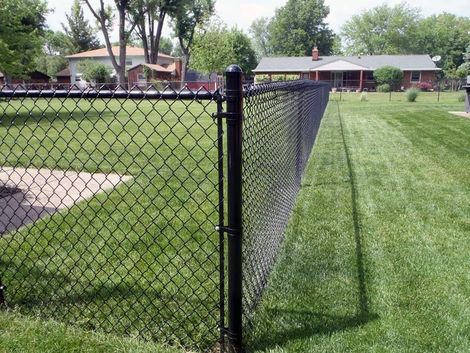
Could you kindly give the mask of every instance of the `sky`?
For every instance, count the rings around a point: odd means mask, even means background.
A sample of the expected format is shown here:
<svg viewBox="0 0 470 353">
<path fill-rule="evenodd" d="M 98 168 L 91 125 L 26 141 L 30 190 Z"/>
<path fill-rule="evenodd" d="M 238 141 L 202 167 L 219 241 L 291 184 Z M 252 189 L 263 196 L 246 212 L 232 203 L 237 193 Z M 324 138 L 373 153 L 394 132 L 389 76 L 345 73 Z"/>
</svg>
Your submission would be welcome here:
<svg viewBox="0 0 470 353">
<path fill-rule="evenodd" d="M 218 16 L 226 23 L 230 26 L 236 26 L 242 29 L 247 30 L 254 19 L 264 16 L 271 17 L 274 13 L 276 8 L 283 6 L 287 0 L 217 0 L 216 5 L 216 11 Z M 327 19 L 330 26 L 335 32 L 339 32 L 341 27 L 351 16 L 384 3 L 391 5 L 399 4 L 404 0 L 325 0 L 325 2 L 330 8 L 330 14 Z M 467 0 L 412 0 L 408 1 L 411 6 L 421 8 L 423 15 L 427 16 L 433 14 L 440 13 L 445 11 L 451 13 L 461 16 L 470 16 L 470 7 Z M 56 30 L 61 30 L 61 23 L 65 21 L 65 13 L 69 12 L 73 0 L 47 0 L 50 8 L 54 9 L 54 13 L 49 14 L 47 20 L 51 29 Z M 172 33 L 168 25 L 163 34 L 168 36 Z M 85 9 L 86 16 L 91 19 L 88 9 Z M 98 4 L 98 0 L 93 1 Z M 113 0 L 105 0 L 109 2 Z"/>
</svg>

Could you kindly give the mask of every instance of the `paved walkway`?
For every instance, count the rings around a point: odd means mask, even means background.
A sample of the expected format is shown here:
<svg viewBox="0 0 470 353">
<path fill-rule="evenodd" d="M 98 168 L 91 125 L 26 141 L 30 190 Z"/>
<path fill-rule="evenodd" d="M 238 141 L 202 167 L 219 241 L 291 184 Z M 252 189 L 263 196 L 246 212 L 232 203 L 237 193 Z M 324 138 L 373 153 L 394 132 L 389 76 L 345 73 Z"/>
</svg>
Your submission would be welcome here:
<svg viewBox="0 0 470 353">
<path fill-rule="evenodd" d="M 120 183 L 129 180 L 133 177 L 114 174 L 91 173 L 43 169 L 0 167 L 0 185 L 19 188 L 21 191 L 0 199 L 0 235 L 33 222 L 40 218 L 73 205 L 77 202 L 90 197 L 100 192 L 114 188 Z"/>
</svg>

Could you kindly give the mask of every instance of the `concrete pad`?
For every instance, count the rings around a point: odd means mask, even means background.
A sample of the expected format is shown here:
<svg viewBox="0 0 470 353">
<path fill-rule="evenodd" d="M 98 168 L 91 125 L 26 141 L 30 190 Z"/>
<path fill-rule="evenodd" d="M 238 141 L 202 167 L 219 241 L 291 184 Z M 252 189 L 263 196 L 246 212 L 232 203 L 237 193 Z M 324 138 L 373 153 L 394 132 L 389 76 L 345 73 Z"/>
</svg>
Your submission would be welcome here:
<svg viewBox="0 0 470 353">
<path fill-rule="evenodd" d="M 82 200 L 90 197 L 100 192 L 115 188 L 119 183 L 131 180 L 132 176 L 123 176 L 116 174 L 91 173 L 43 169 L 0 167 L 0 185 L 19 188 L 20 192 L 0 198 L 0 235 L 33 222 L 40 218 L 69 207 Z"/>
<path fill-rule="evenodd" d="M 463 112 L 459 112 L 451 111 L 449 113 L 457 116 L 466 118 L 470 118 L 470 113 Z"/>
</svg>

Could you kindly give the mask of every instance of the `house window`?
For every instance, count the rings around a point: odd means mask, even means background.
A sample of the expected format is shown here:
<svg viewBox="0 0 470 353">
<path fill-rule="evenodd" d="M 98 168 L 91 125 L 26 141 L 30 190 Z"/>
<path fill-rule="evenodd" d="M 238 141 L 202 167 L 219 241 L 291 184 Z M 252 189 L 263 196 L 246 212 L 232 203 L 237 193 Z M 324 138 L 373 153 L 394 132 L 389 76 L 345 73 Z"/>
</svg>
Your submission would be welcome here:
<svg viewBox="0 0 470 353">
<path fill-rule="evenodd" d="M 133 61 L 131 60 L 126 60 L 126 66 L 132 66 L 133 65 Z"/>
<path fill-rule="evenodd" d="M 421 80 L 421 72 L 419 71 L 412 71 L 411 74 L 411 82 L 420 82 Z"/>
<path fill-rule="evenodd" d="M 144 81 L 146 80 L 145 75 L 144 73 L 139 73 L 138 76 L 138 80 L 140 81 Z"/>
</svg>

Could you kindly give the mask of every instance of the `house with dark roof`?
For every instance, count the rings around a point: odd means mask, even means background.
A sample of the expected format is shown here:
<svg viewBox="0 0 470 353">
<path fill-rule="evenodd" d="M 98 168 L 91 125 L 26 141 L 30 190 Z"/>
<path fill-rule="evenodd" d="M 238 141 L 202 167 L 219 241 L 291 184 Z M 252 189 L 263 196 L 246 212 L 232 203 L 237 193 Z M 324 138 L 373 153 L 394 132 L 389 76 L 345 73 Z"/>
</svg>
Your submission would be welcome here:
<svg viewBox="0 0 470 353">
<path fill-rule="evenodd" d="M 49 84 L 51 77 L 39 71 L 36 70 L 29 72 L 23 77 L 12 77 L 9 84 L 16 85 L 36 85 L 39 87 Z M 0 72 L 0 85 L 6 84 L 6 79 L 3 73 Z"/>
<path fill-rule="evenodd" d="M 71 80 L 71 75 L 70 70 L 68 67 L 63 70 L 60 71 L 54 75 L 56 79 L 57 84 L 66 84 L 64 85 L 70 84 Z"/>
<path fill-rule="evenodd" d="M 400 87 L 404 89 L 426 83 L 434 86 L 437 72 L 440 70 L 428 55 L 398 55 L 342 56 L 320 56 L 318 49 L 314 48 L 310 57 L 264 57 L 253 72 L 259 80 L 261 75 L 270 79 L 275 75 L 280 75 L 327 82 L 334 88 L 343 88 L 361 90 L 374 90 L 376 86 L 372 73 L 377 69 L 384 66 L 392 66 L 400 68 L 404 73 L 404 77 Z"/>
</svg>

